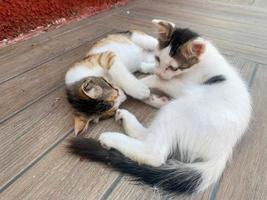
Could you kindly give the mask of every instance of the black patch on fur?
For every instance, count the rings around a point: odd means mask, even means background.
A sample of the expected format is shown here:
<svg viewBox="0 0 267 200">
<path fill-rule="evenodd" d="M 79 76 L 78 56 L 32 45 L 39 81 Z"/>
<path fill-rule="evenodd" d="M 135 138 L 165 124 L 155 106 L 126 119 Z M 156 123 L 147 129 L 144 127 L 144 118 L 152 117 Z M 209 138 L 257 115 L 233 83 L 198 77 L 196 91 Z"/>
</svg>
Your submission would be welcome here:
<svg viewBox="0 0 267 200">
<path fill-rule="evenodd" d="M 219 83 L 224 82 L 226 80 L 225 76 L 221 75 L 217 75 L 215 76 L 214 76 L 205 81 L 203 84 L 208 85 L 216 84 Z"/>
<path fill-rule="evenodd" d="M 67 89 L 66 88 L 66 93 L 68 101 L 75 110 L 88 116 L 95 114 L 100 114 L 111 109 L 113 106 L 110 102 L 102 101 L 104 100 L 90 99 L 80 99 L 77 95 L 73 94 L 72 94 L 71 90 Z"/>
<path fill-rule="evenodd" d="M 116 170 L 133 176 L 135 177 L 134 181 L 139 181 L 149 185 L 153 187 L 158 187 L 164 191 L 169 193 L 176 194 L 190 194 L 196 191 L 202 180 L 201 173 L 192 168 L 186 166 L 186 164 L 178 162 L 174 165 L 170 164 L 166 164 L 159 167 L 154 167 L 146 165 L 142 165 L 129 159 L 122 154 L 118 151 L 114 149 L 107 150 L 102 147 L 99 142 L 95 140 L 90 138 L 85 138 L 77 137 L 71 139 L 68 146 L 69 151 L 73 154 L 88 158 L 90 160 L 110 165 Z"/>
<path fill-rule="evenodd" d="M 173 32 L 170 41 L 171 50 L 170 51 L 170 56 L 174 56 L 179 48 L 180 47 L 187 42 L 191 40 L 196 39 L 199 35 L 196 33 L 188 29 L 184 29 L 176 28 Z"/>
<path fill-rule="evenodd" d="M 170 56 L 173 57 L 176 55 L 177 51 L 182 45 L 191 40 L 195 39 L 200 36 L 198 34 L 194 32 L 189 29 L 175 28 L 167 45 L 166 46 L 171 45 Z"/>
</svg>

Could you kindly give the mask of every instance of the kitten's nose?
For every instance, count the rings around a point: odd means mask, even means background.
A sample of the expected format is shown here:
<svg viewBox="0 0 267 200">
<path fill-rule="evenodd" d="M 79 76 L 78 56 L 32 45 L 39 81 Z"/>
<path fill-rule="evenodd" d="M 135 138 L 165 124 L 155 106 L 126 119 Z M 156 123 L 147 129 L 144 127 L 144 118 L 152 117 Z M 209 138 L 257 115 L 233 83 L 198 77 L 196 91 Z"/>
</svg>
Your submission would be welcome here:
<svg viewBox="0 0 267 200">
<path fill-rule="evenodd" d="M 155 73 L 161 80 L 163 77 L 161 71 L 156 69 L 155 72 Z"/>
<path fill-rule="evenodd" d="M 160 72 L 160 69 L 158 68 L 155 69 L 155 73 L 158 77 L 161 73 Z"/>
</svg>

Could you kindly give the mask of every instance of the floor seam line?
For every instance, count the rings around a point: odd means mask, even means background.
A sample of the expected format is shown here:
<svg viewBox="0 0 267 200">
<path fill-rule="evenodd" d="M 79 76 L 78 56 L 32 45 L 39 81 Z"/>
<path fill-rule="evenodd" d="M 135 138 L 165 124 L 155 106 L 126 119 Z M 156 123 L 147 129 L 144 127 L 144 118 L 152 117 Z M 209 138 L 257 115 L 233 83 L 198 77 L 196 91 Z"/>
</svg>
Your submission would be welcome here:
<svg viewBox="0 0 267 200">
<path fill-rule="evenodd" d="M 51 151 L 56 147 L 65 139 L 73 132 L 73 129 L 70 129 L 68 132 L 61 137 L 55 142 L 46 149 L 33 160 L 23 169 L 20 171 L 14 176 L 5 183 L 0 189 L 0 193 L 1 193 L 7 189 L 10 186 L 18 179 L 30 169 L 44 157 Z"/>
<path fill-rule="evenodd" d="M 123 177 L 124 175 L 120 173 L 117 178 L 113 181 L 109 187 L 104 193 L 101 197 L 100 200 L 107 200 L 110 195 L 114 190 L 119 183 Z"/>
<path fill-rule="evenodd" d="M 258 63 L 257 63 L 253 70 L 252 74 L 248 83 L 249 88 L 251 88 L 252 85 L 255 78 L 257 72 L 260 64 Z"/>
<path fill-rule="evenodd" d="M 34 99 L 35 100 L 30 101 L 26 104 L 20 108 L 16 110 L 10 114 L 6 116 L 2 119 L 0 120 L 0 124 L 1 124 L 13 117 L 17 114 L 28 108 L 30 106 L 37 102 L 43 98 L 47 96 L 58 89 L 59 89 L 65 85 L 63 83 L 59 85 L 55 87 L 54 87 L 45 93 Z"/>
</svg>

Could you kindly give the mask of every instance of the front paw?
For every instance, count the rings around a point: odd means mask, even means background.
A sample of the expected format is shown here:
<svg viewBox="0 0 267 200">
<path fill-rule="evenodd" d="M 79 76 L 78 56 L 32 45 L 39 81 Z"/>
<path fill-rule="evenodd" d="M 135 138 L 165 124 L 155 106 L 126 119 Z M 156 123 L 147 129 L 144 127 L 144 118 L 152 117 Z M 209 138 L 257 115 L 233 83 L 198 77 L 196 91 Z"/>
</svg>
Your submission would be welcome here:
<svg viewBox="0 0 267 200">
<path fill-rule="evenodd" d="M 119 123 L 120 124 L 122 124 L 123 118 L 122 110 L 124 109 L 118 109 L 116 112 L 115 117 L 115 121 Z"/>
<path fill-rule="evenodd" d="M 165 96 L 160 96 L 155 94 L 151 94 L 148 100 L 151 105 L 157 108 L 159 108 L 165 105 L 169 102 L 169 98 Z"/>
<path fill-rule="evenodd" d="M 148 98 L 150 95 L 150 89 L 145 85 L 141 83 L 137 84 L 135 84 L 134 88 L 133 88 L 127 92 L 129 92 L 129 96 L 130 95 L 135 98 L 140 100 Z"/>
<path fill-rule="evenodd" d="M 102 133 L 99 138 L 99 141 L 102 147 L 109 150 L 111 147 L 112 149 L 112 143 L 113 145 L 112 138 L 114 134 L 115 133 L 108 132 L 104 132 L 106 133 Z"/>
<path fill-rule="evenodd" d="M 119 123 L 120 124 L 124 123 L 122 122 L 125 121 L 126 117 L 129 116 L 130 113 L 128 113 L 130 112 L 124 109 L 118 109 L 116 112 L 115 117 L 115 121 Z"/>
</svg>

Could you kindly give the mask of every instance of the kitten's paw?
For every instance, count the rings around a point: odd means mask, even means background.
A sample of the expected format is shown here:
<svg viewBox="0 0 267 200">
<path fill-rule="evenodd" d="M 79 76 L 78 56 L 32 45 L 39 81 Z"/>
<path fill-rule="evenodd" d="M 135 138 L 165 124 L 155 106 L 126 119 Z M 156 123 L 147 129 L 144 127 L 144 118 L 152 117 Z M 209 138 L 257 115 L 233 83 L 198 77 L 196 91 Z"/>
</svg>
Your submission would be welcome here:
<svg viewBox="0 0 267 200">
<path fill-rule="evenodd" d="M 169 98 L 165 96 L 160 96 L 155 94 L 151 94 L 148 100 L 148 103 L 153 106 L 157 108 L 159 108 L 165 105 L 169 102 Z"/>
<path fill-rule="evenodd" d="M 125 122 L 126 118 L 130 117 L 132 114 L 128 111 L 124 109 L 118 109 L 116 112 L 115 117 L 115 121 L 116 121 L 120 124 L 124 123 L 123 122 L 124 120 Z"/>
<path fill-rule="evenodd" d="M 128 91 L 129 95 L 130 95 L 135 98 L 137 99 L 141 99 L 140 100 L 148 98 L 150 94 L 150 89 L 145 85 L 141 83 L 137 84 L 135 84 L 135 87 L 131 90 Z"/>
<path fill-rule="evenodd" d="M 123 118 L 123 114 L 122 113 L 123 109 L 118 109 L 116 112 L 115 117 L 115 121 L 119 123 L 120 124 L 122 124 Z"/>
<path fill-rule="evenodd" d="M 99 141 L 102 147 L 106 149 L 108 149 L 112 148 L 113 140 L 114 133 L 108 132 L 104 132 L 106 133 L 102 133 L 99 138 Z"/>
<path fill-rule="evenodd" d="M 139 70 L 143 73 L 146 73 L 153 74 L 155 70 L 156 66 L 156 62 L 150 62 L 146 63 L 144 61 L 141 65 L 141 70 Z"/>
</svg>

